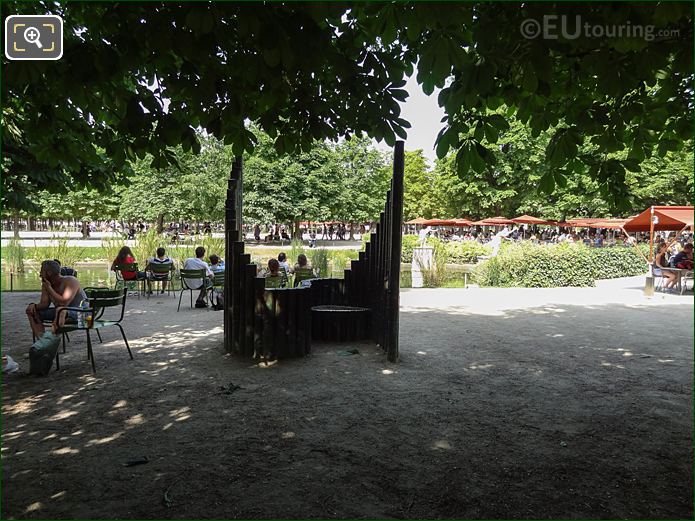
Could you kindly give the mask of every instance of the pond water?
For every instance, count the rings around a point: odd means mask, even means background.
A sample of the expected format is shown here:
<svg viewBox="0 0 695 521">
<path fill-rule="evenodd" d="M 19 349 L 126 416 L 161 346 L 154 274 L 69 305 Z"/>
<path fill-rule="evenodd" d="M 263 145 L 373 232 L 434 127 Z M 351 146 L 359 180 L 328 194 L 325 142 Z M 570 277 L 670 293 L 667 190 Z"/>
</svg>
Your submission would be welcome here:
<svg viewBox="0 0 695 521">
<path fill-rule="evenodd" d="M 3 269 L 2 273 L 2 291 L 39 291 L 41 287 L 41 282 L 39 276 L 39 265 L 34 266 L 25 266 L 23 273 L 17 273 L 11 274 Z M 83 287 L 96 286 L 107 286 L 111 287 L 115 282 L 115 275 L 109 271 L 108 266 L 105 264 L 100 266 L 79 266 L 77 269 L 78 273 L 78 277 Z"/>
<path fill-rule="evenodd" d="M 38 273 L 39 265 L 35 266 L 26 266 L 24 272 L 11 274 L 7 271 L 2 270 L 1 287 L 2 291 L 40 291 L 41 284 Z M 95 286 L 112 287 L 115 282 L 115 276 L 105 263 L 104 265 L 78 265 L 78 277 L 83 287 Z M 446 274 L 442 287 L 464 287 L 464 271 L 454 270 Z M 412 278 L 409 270 L 403 269 L 401 273 L 400 284 L 402 288 L 410 288 L 412 284 Z M 343 278 L 343 270 L 332 272 L 333 278 Z"/>
<path fill-rule="evenodd" d="M 41 288 L 41 282 L 39 278 L 39 265 L 34 266 L 25 266 L 24 272 L 11 274 L 8 271 L 2 270 L 1 287 L 2 291 L 39 291 Z M 115 274 L 109 270 L 107 264 L 86 266 L 80 264 L 77 268 L 77 275 L 83 288 L 92 286 L 103 287 L 112 287 L 115 283 Z M 335 278 L 343 278 L 343 271 L 336 271 L 331 275 Z"/>
</svg>

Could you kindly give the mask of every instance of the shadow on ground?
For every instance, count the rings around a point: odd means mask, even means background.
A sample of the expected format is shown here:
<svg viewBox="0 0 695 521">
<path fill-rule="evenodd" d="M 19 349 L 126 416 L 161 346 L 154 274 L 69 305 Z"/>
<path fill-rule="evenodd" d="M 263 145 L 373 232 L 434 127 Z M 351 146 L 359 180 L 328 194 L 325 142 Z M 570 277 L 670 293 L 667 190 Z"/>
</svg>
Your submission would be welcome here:
<svg viewBox="0 0 695 521">
<path fill-rule="evenodd" d="M 668 307 L 547 305 L 529 309 L 476 313 L 459 309 L 408 309 L 401 313 L 401 362 L 389 365 L 378 347 L 360 343 L 358 355 L 347 354 L 348 345 L 314 345 L 312 356 L 266 368 L 223 354 L 221 313 L 184 309 L 176 314 L 173 299 L 132 300 L 125 325 L 136 358 L 131 362 L 116 330 L 107 333 L 95 349 L 98 374 L 92 375 L 83 335 L 73 334 L 59 371 L 46 378 L 5 378 L 3 382 L 2 518 L 333 518 L 692 518 L 692 417 L 693 345 L 692 303 Z M 3 295 L 3 348 L 22 363 L 30 338 L 22 313 L 32 295 Z"/>
</svg>

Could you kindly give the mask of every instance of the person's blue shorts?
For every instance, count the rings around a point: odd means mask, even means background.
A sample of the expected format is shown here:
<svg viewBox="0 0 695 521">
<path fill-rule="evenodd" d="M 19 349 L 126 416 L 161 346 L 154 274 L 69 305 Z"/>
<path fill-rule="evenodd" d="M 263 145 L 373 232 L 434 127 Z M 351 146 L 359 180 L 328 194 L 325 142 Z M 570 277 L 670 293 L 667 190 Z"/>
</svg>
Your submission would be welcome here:
<svg viewBox="0 0 695 521">
<path fill-rule="evenodd" d="M 42 321 L 54 321 L 56 317 L 56 307 L 50 307 L 48 308 L 39 310 L 39 315 Z M 77 322 L 77 312 L 73 310 L 68 310 L 66 320 L 68 322 Z"/>
</svg>

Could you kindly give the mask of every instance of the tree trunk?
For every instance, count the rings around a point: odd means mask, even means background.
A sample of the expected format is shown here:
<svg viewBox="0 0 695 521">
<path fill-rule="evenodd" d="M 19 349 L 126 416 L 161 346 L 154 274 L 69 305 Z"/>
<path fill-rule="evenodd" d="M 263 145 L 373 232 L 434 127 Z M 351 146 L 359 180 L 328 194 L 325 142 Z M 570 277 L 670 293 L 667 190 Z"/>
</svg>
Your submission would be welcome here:
<svg viewBox="0 0 695 521">
<path fill-rule="evenodd" d="M 356 223 L 352 222 L 350 222 L 350 230 L 349 239 L 350 241 L 354 240 L 354 231 Z"/>
<path fill-rule="evenodd" d="M 19 216 L 18 212 L 15 212 L 13 216 L 13 237 L 15 238 L 19 238 L 19 227 L 20 223 Z"/>
<path fill-rule="evenodd" d="M 164 215 L 163 213 L 160 213 L 157 218 L 156 230 L 158 234 L 159 234 L 163 233 L 163 229 Z"/>
<path fill-rule="evenodd" d="M 81 233 L 82 231 L 82 237 L 85 239 L 89 238 L 90 234 L 88 222 L 86 221 L 82 221 L 81 227 L 82 225 Z"/>
<path fill-rule="evenodd" d="M 35 231 L 36 226 L 36 222 L 35 218 L 30 216 L 29 218 L 28 216 L 28 230 L 31 231 Z"/>
<path fill-rule="evenodd" d="M 296 220 L 293 223 L 292 239 L 298 238 L 298 240 L 302 241 L 302 236 L 300 226 L 300 221 Z"/>
</svg>

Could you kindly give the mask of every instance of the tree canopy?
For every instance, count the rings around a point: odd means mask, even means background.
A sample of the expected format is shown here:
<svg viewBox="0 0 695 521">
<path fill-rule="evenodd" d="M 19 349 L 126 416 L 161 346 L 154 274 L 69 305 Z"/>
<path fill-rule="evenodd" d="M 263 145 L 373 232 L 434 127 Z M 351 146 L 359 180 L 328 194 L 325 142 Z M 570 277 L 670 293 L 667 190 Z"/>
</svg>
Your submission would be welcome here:
<svg viewBox="0 0 695 521">
<path fill-rule="evenodd" d="M 186 152 L 200 152 L 199 128 L 232 146 L 234 155 L 253 150 L 257 140 L 244 121 L 252 120 L 271 137 L 276 153 L 308 151 L 315 141 L 363 133 L 389 144 L 406 136 L 410 123 L 400 117 L 399 103 L 407 97 L 405 79 L 417 67 L 417 80 L 427 94 L 440 87 L 439 103 L 447 113 L 436 145 L 440 159 L 453 150 L 459 177 L 494 169 L 496 141 L 513 116 L 535 133 L 551 130 L 543 158 L 552 168 L 538 182 L 549 193 L 569 175 L 584 168 L 607 199 L 623 200 L 628 192 L 627 172 L 637 172 L 645 158 L 678 150 L 692 133 L 693 25 L 691 3 L 569 5 L 562 3 L 372 3 L 344 4 L 246 3 L 144 4 L 44 1 L 32 3 L 2 2 L 2 14 L 59 14 L 64 20 L 64 58 L 54 62 L 3 61 L 3 203 L 12 207 L 31 207 L 31 194 L 42 189 L 60 193 L 79 185 L 105 189 L 135 161 L 149 156 L 154 169 L 176 162 L 176 145 Z M 600 27 L 636 25 L 652 27 L 654 37 L 598 37 L 582 32 L 575 38 L 529 38 L 520 29 L 527 19 L 541 21 L 549 15 Z M 624 158 L 607 157 L 624 150 Z"/>
</svg>

